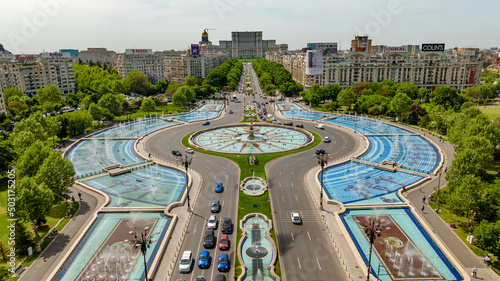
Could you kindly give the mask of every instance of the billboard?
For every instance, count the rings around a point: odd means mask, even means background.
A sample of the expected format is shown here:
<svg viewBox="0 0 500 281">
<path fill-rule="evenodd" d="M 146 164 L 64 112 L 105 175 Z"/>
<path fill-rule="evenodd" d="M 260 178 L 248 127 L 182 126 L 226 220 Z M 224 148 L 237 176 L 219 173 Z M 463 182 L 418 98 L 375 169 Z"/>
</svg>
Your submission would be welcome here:
<svg viewBox="0 0 500 281">
<path fill-rule="evenodd" d="M 327 53 L 337 53 L 337 49 L 338 45 L 339 44 L 332 42 L 328 43 L 307 43 L 307 49 L 314 50 L 320 50 Z"/>
<path fill-rule="evenodd" d="M 41 54 L 42 58 L 70 58 L 70 54 L 69 53 L 57 52 L 45 52 Z"/>
<path fill-rule="evenodd" d="M 309 75 L 319 75 L 323 74 L 323 60 L 322 51 L 318 50 L 308 50 L 306 56 L 306 74 Z"/>
<path fill-rule="evenodd" d="M 431 44 L 422 44 L 421 52 L 444 52 L 445 50 L 445 44 L 443 43 L 433 43 Z"/>
<path fill-rule="evenodd" d="M 199 55 L 200 53 L 200 48 L 199 44 L 191 44 L 191 55 Z"/>
<path fill-rule="evenodd" d="M 407 53 L 407 47 L 402 47 L 404 46 L 398 47 L 389 47 L 389 46 L 384 48 L 384 53 Z"/>
<path fill-rule="evenodd" d="M 473 66 L 472 68 L 471 66 L 469 80 L 469 84 L 473 84 L 476 83 L 475 78 L 476 78 L 476 74 L 478 71 L 478 66 Z"/>
<path fill-rule="evenodd" d="M 466 56 L 475 56 L 476 54 L 476 50 L 474 49 L 465 49 L 461 51 L 461 55 Z"/>
<path fill-rule="evenodd" d="M 36 59 L 35 56 L 31 55 L 16 55 L 15 61 L 16 60 L 17 62 L 26 63 L 31 63 L 35 62 Z"/>
<path fill-rule="evenodd" d="M 125 54 L 153 54 L 152 49 L 126 49 L 125 52 Z"/>
<path fill-rule="evenodd" d="M 365 52 L 366 48 L 364 47 L 351 47 L 351 52 Z"/>
</svg>

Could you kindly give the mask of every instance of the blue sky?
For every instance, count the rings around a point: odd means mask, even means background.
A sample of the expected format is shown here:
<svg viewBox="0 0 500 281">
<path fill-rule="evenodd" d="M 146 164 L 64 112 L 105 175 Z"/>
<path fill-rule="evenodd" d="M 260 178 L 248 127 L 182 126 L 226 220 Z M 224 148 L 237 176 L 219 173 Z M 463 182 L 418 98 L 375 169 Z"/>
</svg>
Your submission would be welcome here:
<svg viewBox="0 0 500 281">
<path fill-rule="evenodd" d="M 339 42 L 341 49 L 347 49 L 353 36 L 368 34 L 375 45 L 380 44 L 394 46 L 405 44 L 446 43 L 446 47 L 476 47 L 481 48 L 500 47 L 500 19 L 497 15 L 500 8 L 499 0 L 354 0 L 349 1 L 327 0 L 266 0 L 147 0 L 143 1 L 123 0 L 17 0 L 13 1 L 3 1 L 0 13 L 0 42 L 7 49 L 15 53 L 38 53 L 44 51 L 53 51 L 63 48 L 85 49 L 89 47 L 103 47 L 120 52 L 128 48 L 149 48 L 154 50 L 185 49 L 191 44 L 199 42 L 204 28 L 209 28 L 209 38 L 215 45 L 220 40 L 229 40 L 231 31 L 263 31 L 264 39 L 276 39 L 276 43 L 288 43 L 290 49 L 298 49 L 306 46 L 306 42 Z"/>
</svg>

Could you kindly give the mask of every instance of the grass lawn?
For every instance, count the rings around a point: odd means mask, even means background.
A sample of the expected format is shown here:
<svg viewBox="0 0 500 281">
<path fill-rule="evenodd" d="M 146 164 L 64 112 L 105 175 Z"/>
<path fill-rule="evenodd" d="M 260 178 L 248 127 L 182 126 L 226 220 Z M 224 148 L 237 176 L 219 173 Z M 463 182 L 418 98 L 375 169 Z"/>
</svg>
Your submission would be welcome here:
<svg viewBox="0 0 500 281">
<path fill-rule="evenodd" d="M 255 172 L 255 176 L 259 177 L 266 180 L 265 165 L 272 160 L 277 158 L 307 150 L 318 145 L 321 141 L 321 137 L 314 133 L 309 131 L 314 137 L 314 142 L 305 147 L 301 148 L 297 150 L 279 153 L 257 155 L 258 163 L 255 165 L 248 165 L 248 155 L 243 155 L 227 154 L 205 151 L 191 146 L 188 141 L 193 133 L 184 137 L 182 143 L 184 146 L 189 147 L 198 152 L 222 157 L 230 160 L 234 162 L 239 166 L 241 171 L 240 176 L 240 181 L 248 177 L 252 176 L 252 168 Z M 239 227 L 239 222 L 246 214 L 257 212 L 266 215 L 268 219 L 273 220 L 271 205 L 268 200 L 269 196 L 268 192 L 260 196 L 250 196 L 246 195 L 241 191 L 239 191 L 238 214 L 238 220 L 234 225 L 238 225 L 237 230 L 237 238 L 239 243 L 242 233 L 241 229 Z M 241 270 L 239 267 L 241 263 L 240 259 L 235 259 L 235 276 L 239 276 L 241 274 Z M 279 276 L 281 276 L 281 271 L 278 257 L 275 266 L 275 273 Z M 275 244 L 277 245 L 274 231 L 274 227 L 270 233 Z M 258 206 L 257 208 L 253 208 L 254 204 Z"/>
<path fill-rule="evenodd" d="M 482 112 L 487 115 L 490 120 L 493 120 L 500 116 L 500 106 L 491 106 L 493 107 L 479 108 L 481 112 Z"/>
<path fill-rule="evenodd" d="M 184 106 L 180 106 L 172 104 L 170 104 L 166 106 L 157 106 L 155 111 L 149 112 L 144 112 L 140 110 L 134 113 L 126 115 L 115 117 L 114 121 L 121 121 L 132 120 L 135 118 L 149 118 L 150 115 L 154 117 L 156 112 L 159 116 L 160 114 L 161 116 L 162 112 L 166 115 L 169 114 L 173 114 L 182 112 L 187 108 Z"/>
</svg>

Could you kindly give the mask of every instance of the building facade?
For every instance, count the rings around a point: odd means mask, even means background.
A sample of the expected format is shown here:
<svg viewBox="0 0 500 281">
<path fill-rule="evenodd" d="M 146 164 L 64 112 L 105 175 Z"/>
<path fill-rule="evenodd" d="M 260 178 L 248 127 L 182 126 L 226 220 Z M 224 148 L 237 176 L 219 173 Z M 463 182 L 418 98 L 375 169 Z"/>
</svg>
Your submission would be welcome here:
<svg viewBox="0 0 500 281">
<path fill-rule="evenodd" d="M 17 55 L 15 61 L 7 60 L 0 60 L 0 91 L 10 88 L 17 88 L 29 95 L 35 95 L 38 89 L 51 85 L 55 85 L 65 94 L 71 92 L 75 92 L 75 82 L 72 63 L 70 57 L 64 57 L 59 53 L 44 53 L 40 56 L 32 55 Z"/>
<path fill-rule="evenodd" d="M 290 71 L 295 81 L 301 84 L 307 89 L 316 84 L 322 86 L 335 83 L 343 87 L 351 86 L 358 82 L 381 82 L 385 79 L 389 79 L 397 83 L 402 82 L 409 82 L 421 88 L 432 90 L 438 86 L 447 86 L 460 90 L 470 87 L 479 82 L 484 59 L 477 49 L 459 49 L 453 52 L 421 52 L 414 54 L 406 52 L 386 52 L 374 55 L 364 52 L 353 52 L 337 55 L 324 55 L 322 74 L 314 75 L 306 75 L 306 54 L 286 55 L 276 53 L 267 55 L 265 59 L 282 63 L 286 69 Z"/>
<path fill-rule="evenodd" d="M 78 52 L 78 56 L 80 60 L 86 63 L 91 62 L 96 63 L 98 62 L 108 64 L 114 66 L 116 65 L 116 61 L 117 55 L 115 51 L 109 51 L 105 48 L 87 48 L 87 50 L 81 51 Z"/>
<path fill-rule="evenodd" d="M 367 38 L 369 37 L 367 36 L 358 36 L 356 35 L 354 40 L 351 41 L 351 52 L 364 52 L 371 53 L 371 50 L 372 40 Z"/>
<path fill-rule="evenodd" d="M 5 113 L 7 113 L 6 106 L 6 102 L 4 98 L 3 93 L 4 92 L 0 91 L 0 114 Z"/>
<path fill-rule="evenodd" d="M 277 52 L 283 52 L 288 50 L 288 44 L 276 44 L 276 40 L 263 40 L 263 36 L 262 31 L 246 31 L 244 32 L 231 32 L 231 40 L 220 40 L 218 45 L 207 45 L 207 52 L 227 52 L 231 58 L 245 58 L 264 57 L 266 53 Z M 207 36 L 205 40 L 208 41 L 208 33 Z M 202 40 L 203 42 L 203 35 Z"/>
<path fill-rule="evenodd" d="M 205 79 L 208 73 L 212 70 L 223 63 L 225 61 L 229 59 L 229 54 L 220 52 L 218 53 L 203 53 L 199 55 L 193 55 L 186 53 L 179 56 L 168 56 L 164 58 L 165 70 L 165 77 L 168 82 L 184 83 L 187 76 L 195 76 Z"/>
<path fill-rule="evenodd" d="M 165 80 L 164 61 L 164 57 L 161 52 L 153 53 L 151 49 L 126 49 L 125 53 L 117 55 L 117 66 L 118 72 L 124 79 L 128 74 L 129 72 L 134 69 L 138 70 L 146 74 L 146 75 L 155 77 L 156 80 Z"/>
</svg>

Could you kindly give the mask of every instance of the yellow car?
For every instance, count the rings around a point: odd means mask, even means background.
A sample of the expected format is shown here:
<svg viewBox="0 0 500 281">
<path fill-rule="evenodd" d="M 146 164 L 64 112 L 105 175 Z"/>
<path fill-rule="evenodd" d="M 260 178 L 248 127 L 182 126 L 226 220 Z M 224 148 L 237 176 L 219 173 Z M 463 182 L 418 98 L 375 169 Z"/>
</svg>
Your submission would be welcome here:
<svg viewBox="0 0 500 281">
<path fill-rule="evenodd" d="M 271 123 L 273 121 L 270 119 L 266 119 L 266 122 Z"/>
</svg>

